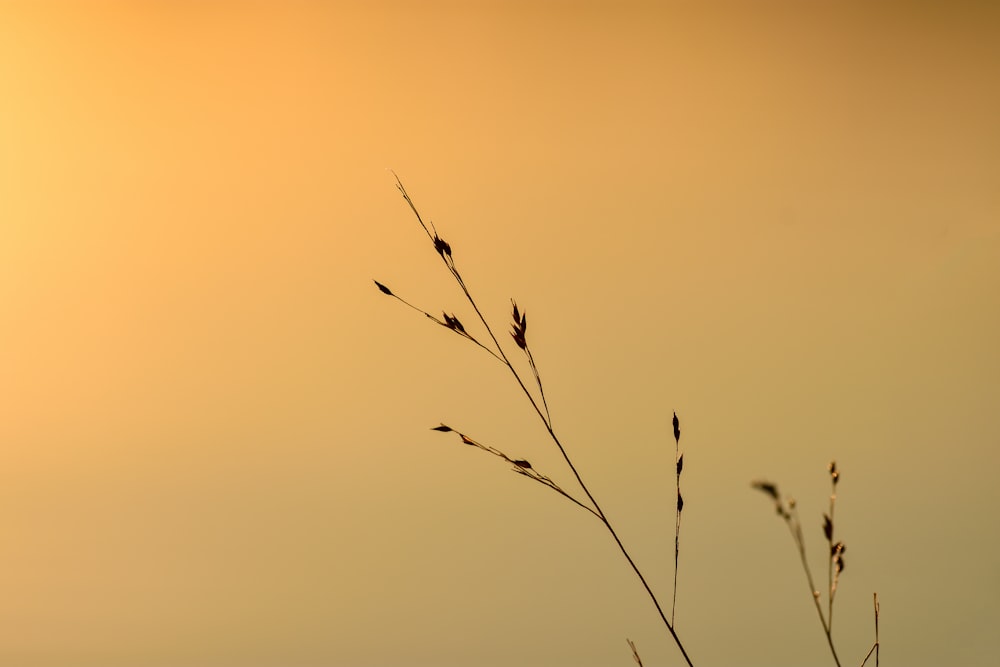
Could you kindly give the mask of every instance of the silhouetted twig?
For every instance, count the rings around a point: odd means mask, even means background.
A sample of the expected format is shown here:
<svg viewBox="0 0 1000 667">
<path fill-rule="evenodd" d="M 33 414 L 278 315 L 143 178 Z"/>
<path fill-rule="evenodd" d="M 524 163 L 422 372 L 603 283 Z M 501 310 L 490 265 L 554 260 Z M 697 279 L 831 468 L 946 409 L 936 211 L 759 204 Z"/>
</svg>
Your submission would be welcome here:
<svg viewBox="0 0 1000 667">
<path fill-rule="evenodd" d="M 682 512 L 684 504 L 680 486 L 680 480 L 683 467 L 683 455 L 679 449 L 680 427 L 676 412 L 674 412 L 672 421 L 673 431 L 675 439 L 676 497 L 675 528 L 675 561 L 673 585 L 673 599 L 671 615 L 671 623 L 675 623 L 675 617 L 677 594 L 677 587 L 679 564 L 679 538 Z"/>
<path fill-rule="evenodd" d="M 861 664 L 861 667 L 864 667 L 874 651 L 875 657 L 875 667 L 878 667 L 879 661 L 879 655 L 878 657 L 880 643 L 879 638 L 879 613 L 880 611 L 877 593 L 873 593 L 874 609 L 875 640 L 871 648 Z"/>
<path fill-rule="evenodd" d="M 399 178 L 393 171 L 398 189 L 448 270 L 454 278 L 482 324 L 494 346 L 490 349 L 468 333 L 455 316 L 445 313 L 443 321 L 399 297 L 383 284 L 375 280 L 376 285 L 382 293 L 397 299 L 413 309 L 483 348 L 507 368 L 528 400 L 589 502 L 589 506 L 566 492 L 548 478 L 535 473 L 532 468 L 515 464 L 514 471 L 554 490 L 597 517 L 605 527 L 644 588 L 687 664 L 694 667 L 685 648 L 644 576 L 617 533 L 611 522 L 585 483 L 560 439 L 555 433 L 537 365 L 531 352 L 527 337 L 527 316 L 512 300 L 512 325 L 511 336 L 518 348 L 524 352 L 538 388 L 540 403 L 531 392 L 500 344 L 491 326 L 483 314 L 457 267 L 451 245 L 441 237 L 433 223 L 425 222 Z M 481 444 L 460 433 L 464 442 L 500 457 L 513 464 L 514 461 L 498 450 Z M 678 514 L 681 501 L 678 495 Z M 436 430 L 446 430 L 438 426 Z"/>
<path fill-rule="evenodd" d="M 634 660 L 638 665 L 639 667 L 643 667 L 643 664 L 636 647 L 634 643 L 629 639 L 626 640 L 631 649 L 633 656 Z"/>
<path fill-rule="evenodd" d="M 680 427 L 678 416 L 674 411 L 672 422 L 675 445 L 675 473 L 676 487 L 673 596 L 669 620 L 656 596 L 607 516 L 586 484 L 554 429 L 539 370 L 529 344 L 526 313 L 512 299 L 510 336 L 517 348 L 524 353 L 537 390 L 537 398 L 508 356 L 472 294 L 457 266 L 451 245 L 441 237 L 432 222 L 425 222 L 399 178 L 394 174 L 397 188 L 478 318 L 488 337 L 481 340 L 470 333 L 456 314 L 445 311 L 438 317 L 400 297 L 378 280 L 374 283 L 381 293 L 395 299 L 485 351 L 509 371 L 534 411 L 571 472 L 584 496 L 566 491 L 550 477 L 539 472 L 527 459 L 510 457 L 498 448 L 485 444 L 445 424 L 433 427 L 434 431 L 455 433 L 464 444 L 477 448 L 505 461 L 514 472 L 552 490 L 598 519 L 606 529 L 642 585 L 687 665 L 694 666 L 674 627 L 676 609 L 679 562 L 679 539 L 684 502 L 680 485 L 684 456 L 679 447 Z M 776 511 L 789 528 L 805 573 L 812 598 L 837 667 L 841 665 L 832 637 L 833 605 L 844 564 L 844 543 L 835 539 L 834 513 L 839 472 L 832 461 L 828 467 L 832 487 L 828 513 L 824 514 L 823 529 L 828 551 L 827 613 L 821 605 L 821 593 L 816 587 L 806 554 L 804 535 L 794 499 L 783 499 L 774 483 L 763 481 L 754 482 L 752 486 L 768 495 L 774 502 Z M 879 607 L 877 593 L 875 599 L 875 641 L 861 667 L 874 652 L 877 667 L 879 647 L 878 629 Z M 627 639 L 635 661 L 641 667 L 642 662 L 634 643 Z"/>
<path fill-rule="evenodd" d="M 827 542 L 828 566 L 827 611 L 825 615 L 821 603 L 822 593 L 815 585 L 806 554 L 805 541 L 794 498 L 782 498 L 776 484 L 765 481 L 754 481 L 752 486 L 766 494 L 774 501 L 777 513 L 788 525 L 801 560 L 814 604 L 835 663 L 839 667 L 841 663 L 834 645 L 832 633 L 833 604 L 838 588 L 840 575 L 844 569 L 844 554 L 846 548 L 843 542 L 835 540 L 834 515 L 837 485 L 841 477 L 835 461 L 831 461 L 827 468 L 831 478 L 831 490 L 828 513 L 824 514 L 822 527 L 824 536 Z M 877 596 L 876 599 L 876 644 L 873 648 L 877 653 Z"/>
</svg>

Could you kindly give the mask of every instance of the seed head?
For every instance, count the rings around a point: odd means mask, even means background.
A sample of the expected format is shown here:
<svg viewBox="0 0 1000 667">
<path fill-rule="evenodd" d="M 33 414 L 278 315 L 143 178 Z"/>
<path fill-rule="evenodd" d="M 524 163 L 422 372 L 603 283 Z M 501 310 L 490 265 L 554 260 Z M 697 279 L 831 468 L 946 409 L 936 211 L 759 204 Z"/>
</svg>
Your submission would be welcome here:
<svg viewBox="0 0 1000 667">
<path fill-rule="evenodd" d="M 435 233 L 433 240 L 435 249 L 442 257 L 451 257 L 452 253 L 450 244 L 445 241 Z"/>
<path fill-rule="evenodd" d="M 526 313 L 520 312 L 515 302 L 512 299 L 512 311 L 513 327 L 511 335 L 518 347 L 523 350 L 527 350 L 526 335 Z"/>
<path fill-rule="evenodd" d="M 453 330 L 463 333 L 465 333 L 465 328 L 456 316 L 443 312 L 443 316 L 445 321 L 445 326 Z"/>
<path fill-rule="evenodd" d="M 765 493 L 771 497 L 774 501 L 779 501 L 780 497 L 778 487 L 773 483 L 761 480 L 752 482 L 752 487 Z"/>
</svg>

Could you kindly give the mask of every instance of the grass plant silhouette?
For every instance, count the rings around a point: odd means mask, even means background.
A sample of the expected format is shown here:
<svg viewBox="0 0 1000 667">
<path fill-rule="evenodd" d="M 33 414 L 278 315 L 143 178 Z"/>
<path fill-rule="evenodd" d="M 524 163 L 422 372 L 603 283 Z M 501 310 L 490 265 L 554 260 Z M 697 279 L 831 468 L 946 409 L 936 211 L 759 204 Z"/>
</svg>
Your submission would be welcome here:
<svg viewBox="0 0 1000 667">
<path fill-rule="evenodd" d="M 684 454 L 680 448 L 680 420 L 673 412 L 672 424 L 675 441 L 675 473 L 676 487 L 673 590 L 669 617 L 607 515 L 588 487 L 554 428 L 540 373 L 528 341 L 526 312 L 511 300 L 510 338 L 525 357 L 531 372 L 530 379 L 518 371 L 497 337 L 495 328 L 488 322 L 458 268 L 451 245 L 441 237 L 432 222 L 424 220 L 398 176 L 393 172 L 397 188 L 447 269 L 460 288 L 486 333 L 482 340 L 471 334 L 456 314 L 443 311 L 440 317 L 409 302 L 378 281 L 373 281 L 381 293 L 395 299 L 483 350 L 508 370 L 561 455 L 583 495 L 572 493 L 538 470 L 527 460 L 513 458 L 494 446 L 486 444 L 444 423 L 431 428 L 438 432 L 455 434 L 464 445 L 475 447 L 506 462 L 512 471 L 548 488 L 595 517 L 607 531 L 648 595 L 667 631 L 689 667 L 695 666 L 675 628 L 681 520 L 684 503 L 680 488 Z M 832 483 L 829 514 L 825 515 L 823 527 L 830 551 L 828 567 L 829 590 L 827 610 L 825 614 L 805 554 L 804 536 L 793 499 L 782 499 L 775 484 L 763 481 L 753 482 L 754 487 L 768 494 L 775 502 L 778 513 L 788 524 L 799 552 L 828 643 L 837 667 L 842 667 L 832 639 L 833 604 L 840 574 L 844 568 L 844 544 L 834 541 L 833 517 L 839 473 L 832 462 L 829 467 Z M 878 665 L 878 599 L 875 595 L 875 643 L 862 663 L 863 667 L 873 652 Z M 642 661 L 634 642 L 627 638 L 635 663 L 642 667 Z"/>
<path fill-rule="evenodd" d="M 826 592 L 827 605 L 825 614 L 822 603 L 822 592 L 816 587 L 806 553 L 805 538 L 794 498 L 782 496 L 776 484 L 768 481 L 760 480 L 752 482 L 752 487 L 767 494 L 775 504 L 776 512 L 785 522 L 789 529 L 800 558 L 814 604 L 832 655 L 837 667 L 841 667 L 841 662 L 836 650 L 832 635 L 834 602 L 838 588 L 839 578 L 845 567 L 844 554 L 847 546 L 841 541 L 835 541 L 834 532 L 834 513 L 837 496 L 837 485 L 841 477 L 835 461 L 831 461 L 827 468 L 830 476 L 831 489 L 828 513 L 824 514 L 822 527 L 828 550 L 827 564 L 828 576 Z M 878 631 L 879 605 L 876 592 L 874 598 L 876 638 L 873 645 L 861 664 L 863 667 L 874 651 L 876 667 L 877 667 L 879 646 Z"/>
</svg>

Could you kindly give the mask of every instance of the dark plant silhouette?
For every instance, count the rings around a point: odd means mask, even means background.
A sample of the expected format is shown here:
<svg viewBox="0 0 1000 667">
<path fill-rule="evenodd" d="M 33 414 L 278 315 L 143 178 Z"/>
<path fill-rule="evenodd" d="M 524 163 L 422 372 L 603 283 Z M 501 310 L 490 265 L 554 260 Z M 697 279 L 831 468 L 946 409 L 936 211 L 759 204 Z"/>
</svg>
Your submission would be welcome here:
<svg viewBox="0 0 1000 667">
<path fill-rule="evenodd" d="M 781 495 L 776 484 L 768 481 L 759 480 L 752 483 L 753 487 L 769 496 L 775 504 L 777 514 L 784 520 L 790 531 L 806 576 L 812 598 L 833 658 L 837 666 L 841 667 L 841 662 L 836 650 L 832 634 L 834 601 L 837 593 L 840 576 L 845 566 L 844 554 L 847 546 L 841 541 L 835 541 L 834 532 L 834 513 L 837 496 L 837 485 L 841 477 L 835 461 L 831 461 L 828 467 L 831 483 L 831 493 L 829 499 L 829 510 L 823 517 L 822 530 L 827 543 L 827 558 L 828 580 L 826 590 L 827 603 L 825 614 L 821 602 L 822 594 L 815 584 L 806 553 L 805 539 L 798 513 L 795 499 Z M 876 666 L 878 662 L 878 601 L 875 593 L 875 617 L 876 641 L 862 663 L 862 667 L 874 651 L 876 655 Z"/>
<path fill-rule="evenodd" d="M 433 223 L 424 220 L 398 177 L 393 173 L 397 188 L 447 269 L 458 285 L 486 333 L 484 338 L 472 335 L 455 314 L 445 311 L 438 317 L 402 298 L 380 281 L 374 282 L 381 293 L 395 299 L 486 352 L 511 374 L 574 478 L 580 491 L 568 491 L 547 475 L 540 472 L 527 459 L 511 457 L 496 447 L 486 444 L 446 424 L 435 426 L 431 430 L 455 434 L 463 444 L 477 448 L 503 460 L 513 472 L 550 489 L 596 518 L 607 531 L 648 595 L 666 629 L 689 667 L 694 665 L 675 628 L 681 520 L 684 503 L 680 483 L 685 459 L 679 445 L 681 430 L 676 411 L 671 418 L 675 442 L 675 474 L 676 486 L 673 595 L 669 617 L 607 515 L 588 487 L 554 428 L 540 373 L 529 344 L 526 312 L 512 299 L 510 333 L 515 346 L 524 355 L 531 372 L 530 381 L 517 369 L 496 336 L 494 327 L 488 322 L 458 268 L 451 245 L 441 237 Z M 835 662 L 840 665 L 832 640 L 832 612 L 837 583 L 844 566 L 842 542 L 834 542 L 833 521 L 835 493 L 823 526 L 830 550 L 829 573 L 829 601 L 826 615 L 820 605 L 818 590 L 813 595 Z M 783 501 L 775 485 L 768 482 L 755 482 L 754 486 L 772 497 L 779 513 L 788 524 L 798 547 L 811 589 L 816 591 L 805 556 L 804 539 L 793 501 Z M 878 661 L 878 605 L 876 597 L 876 640 L 868 656 L 874 652 Z M 627 640 L 636 663 L 642 667 L 642 662 L 635 644 Z M 839 475 L 832 463 L 830 469 L 834 491 Z"/>
</svg>

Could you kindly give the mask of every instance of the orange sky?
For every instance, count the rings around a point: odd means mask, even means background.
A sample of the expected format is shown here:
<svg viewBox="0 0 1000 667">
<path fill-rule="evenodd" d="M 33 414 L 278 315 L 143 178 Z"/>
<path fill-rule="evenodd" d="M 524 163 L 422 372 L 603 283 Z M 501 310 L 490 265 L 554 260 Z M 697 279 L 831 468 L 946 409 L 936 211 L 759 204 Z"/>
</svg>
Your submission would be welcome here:
<svg viewBox="0 0 1000 667">
<path fill-rule="evenodd" d="M 505 371 L 485 354 L 375 291 L 373 277 L 422 307 L 475 320 L 396 192 L 388 167 L 400 174 L 422 212 L 436 223 L 488 317 L 505 330 L 511 296 L 524 306 L 557 431 L 663 599 L 670 597 L 673 516 L 669 415 L 681 414 L 686 464 L 677 629 L 697 665 L 822 665 L 829 657 L 788 532 L 748 481 L 771 477 L 800 500 L 815 569 L 822 570 L 825 463 L 836 457 L 843 474 L 837 529 L 849 547 L 834 631 L 845 664 L 859 664 L 872 639 L 871 593 L 881 597 L 883 658 L 900 665 L 992 665 L 1000 578 L 996 567 L 1000 374 L 1000 93 L 1000 16 L 990 3 L 751 3 L 523 2 L 11 2 L 0 5 L 0 612 L 0 664 L 21 666 L 590 666 L 633 663 L 624 637 L 635 639 L 647 664 L 679 664 L 679 656 L 640 587 L 594 518 L 506 470 L 503 464 L 427 428 L 443 421 L 521 458 L 568 486 L 571 478 Z"/>
</svg>

